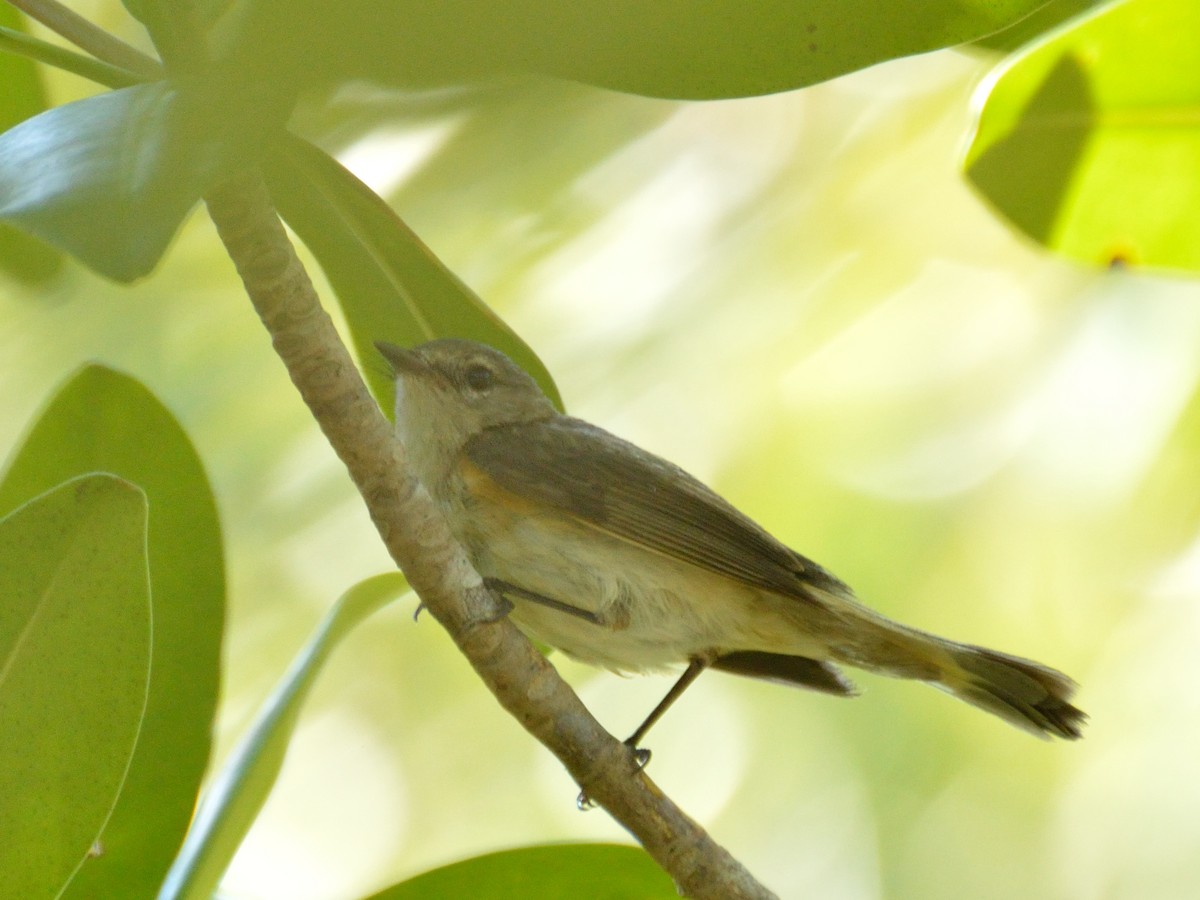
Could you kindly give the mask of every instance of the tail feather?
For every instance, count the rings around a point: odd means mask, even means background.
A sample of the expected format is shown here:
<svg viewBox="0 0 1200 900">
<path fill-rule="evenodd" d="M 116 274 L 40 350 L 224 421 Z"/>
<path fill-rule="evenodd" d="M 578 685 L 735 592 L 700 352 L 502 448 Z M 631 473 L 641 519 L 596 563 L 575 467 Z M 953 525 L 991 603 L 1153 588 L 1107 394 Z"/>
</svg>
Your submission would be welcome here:
<svg viewBox="0 0 1200 900">
<path fill-rule="evenodd" d="M 711 665 L 715 669 L 755 678 L 798 685 L 833 695 L 851 697 L 857 693 L 853 685 L 830 663 L 799 656 L 753 651 L 737 651 L 718 657 Z"/>
<path fill-rule="evenodd" d="M 830 660 L 892 677 L 928 682 L 1040 738 L 1058 737 L 1071 740 L 1080 738 L 1087 715 L 1069 702 L 1078 687 L 1068 676 L 1031 660 L 972 645 L 951 641 L 934 634 L 898 624 L 858 603 L 846 587 L 818 592 L 828 618 L 819 622 Z M 837 694 L 836 684 L 824 685 L 825 673 L 811 668 L 815 664 L 832 670 L 840 681 L 834 667 L 805 660 L 809 667 L 799 668 L 798 675 L 783 675 L 774 654 L 757 653 L 750 661 L 732 660 L 740 666 L 725 665 L 731 671 L 800 683 Z M 800 625 L 812 632 L 814 625 L 807 617 Z M 804 616 L 813 616 L 809 607 L 804 608 Z"/>
<path fill-rule="evenodd" d="M 963 700 L 998 716 L 1016 726 L 1041 737 L 1056 736 L 1067 739 L 1078 739 L 1087 716 L 1069 702 L 1077 686 L 1073 681 L 1061 673 L 1029 660 L 970 645 L 953 645 L 948 648 L 956 670 L 943 673 L 941 684 Z"/>
</svg>

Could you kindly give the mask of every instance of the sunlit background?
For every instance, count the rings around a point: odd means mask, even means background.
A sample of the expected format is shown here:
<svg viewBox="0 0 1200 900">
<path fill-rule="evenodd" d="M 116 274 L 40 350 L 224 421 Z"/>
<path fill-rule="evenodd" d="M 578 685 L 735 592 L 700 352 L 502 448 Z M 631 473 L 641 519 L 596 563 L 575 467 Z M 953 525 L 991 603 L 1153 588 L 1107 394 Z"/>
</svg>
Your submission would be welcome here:
<svg viewBox="0 0 1200 900">
<path fill-rule="evenodd" d="M 852 702 L 709 673 L 650 735 L 652 777 L 783 898 L 1193 898 L 1200 889 L 1200 406 L 1200 284 L 1187 280 L 1080 269 L 1040 252 L 993 217 L 957 174 L 974 90 L 991 61 L 948 51 L 888 64 L 797 93 L 740 101 L 686 105 L 621 96 L 569 84 L 510 83 L 479 94 L 405 98 L 361 88 L 313 103 L 296 120 L 388 198 L 419 234 L 535 348 L 554 374 L 570 410 L 685 466 L 801 552 L 822 561 L 886 614 L 953 637 L 1036 658 L 1074 675 L 1091 722 L 1081 743 L 1043 743 L 924 686 L 855 674 L 864 695 Z M 194 215 L 158 273 L 129 290 L 73 268 L 47 291 L 0 283 L 0 446 L 11 447 L 50 390 L 85 360 L 98 359 L 140 377 L 183 419 L 213 478 L 227 536 L 231 608 L 216 766 L 323 613 L 356 580 L 391 568 L 346 477 L 291 388 L 203 214 Z M 626 838 L 602 811 L 577 812 L 574 787 L 557 762 L 498 708 L 430 617 L 414 623 L 412 597 L 365 624 L 336 654 L 308 706 L 278 787 L 223 883 L 227 898 L 354 898 L 451 859 L 533 842 Z M 671 677 L 620 678 L 554 658 L 604 724 L 623 738 L 665 692 Z M 57 97 L 76 96 L 83 84 L 62 80 Z"/>
</svg>

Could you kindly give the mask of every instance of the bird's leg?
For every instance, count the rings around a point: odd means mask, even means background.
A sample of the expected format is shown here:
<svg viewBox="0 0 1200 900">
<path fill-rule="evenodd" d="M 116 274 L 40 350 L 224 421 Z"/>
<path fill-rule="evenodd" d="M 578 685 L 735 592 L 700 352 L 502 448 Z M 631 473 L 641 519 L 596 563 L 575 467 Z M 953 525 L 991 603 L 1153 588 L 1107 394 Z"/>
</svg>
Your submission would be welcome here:
<svg viewBox="0 0 1200 900">
<path fill-rule="evenodd" d="M 631 750 L 636 765 L 639 770 L 647 765 L 651 757 L 650 750 L 636 746 L 649 730 L 690 685 L 710 664 L 710 659 L 696 657 L 691 660 L 687 668 L 665 696 L 632 735 L 622 743 Z M 584 790 L 577 797 L 576 804 L 579 811 L 586 811 L 592 808 L 594 803 Z"/>
<path fill-rule="evenodd" d="M 695 657 L 690 662 L 687 668 L 665 696 L 632 735 L 623 742 L 638 754 L 641 764 L 645 765 L 649 760 L 649 751 L 638 748 L 638 744 L 650 729 L 703 671 L 709 666 L 710 660 L 700 657 Z"/>
<path fill-rule="evenodd" d="M 601 619 L 593 612 L 517 586 L 502 580 L 494 578 L 485 578 L 484 583 L 489 588 L 502 596 L 507 595 L 515 597 L 575 616 L 597 625 L 602 624 Z"/>
</svg>

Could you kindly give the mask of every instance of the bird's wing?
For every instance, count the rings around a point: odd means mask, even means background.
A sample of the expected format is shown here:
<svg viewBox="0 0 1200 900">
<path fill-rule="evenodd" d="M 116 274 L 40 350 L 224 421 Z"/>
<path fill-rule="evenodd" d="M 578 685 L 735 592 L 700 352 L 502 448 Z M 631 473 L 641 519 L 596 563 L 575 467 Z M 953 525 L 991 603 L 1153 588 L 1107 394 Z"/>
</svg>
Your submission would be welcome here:
<svg viewBox="0 0 1200 900">
<path fill-rule="evenodd" d="M 823 568 L 789 549 L 699 481 L 672 464 L 581 420 L 563 416 L 554 419 L 486 429 L 466 444 L 465 452 L 470 464 L 502 488 L 526 500 L 547 505 L 608 534 L 666 556 L 781 595 L 824 605 L 815 588 L 842 594 L 849 590 Z"/>
</svg>

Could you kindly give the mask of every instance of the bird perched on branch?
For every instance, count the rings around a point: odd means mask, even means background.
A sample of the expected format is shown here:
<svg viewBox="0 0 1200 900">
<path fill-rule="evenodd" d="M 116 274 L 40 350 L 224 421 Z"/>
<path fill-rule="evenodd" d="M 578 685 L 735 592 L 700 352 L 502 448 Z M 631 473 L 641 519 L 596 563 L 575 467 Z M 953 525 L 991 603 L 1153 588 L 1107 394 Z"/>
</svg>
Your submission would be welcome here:
<svg viewBox="0 0 1200 900">
<path fill-rule="evenodd" d="M 397 376 L 396 426 L 414 471 L 486 582 L 512 604 L 511 616 L 528 634 L 584 662 L 620 672 L 647 672 L 684 664 L 681 679 L 626 743 L 636 747 L 651 726 L 705 668 L 799 685 L 843 697 L 855 693 L 837 664 L 930 683 L 1035 735 L 1078 739 L 1086 715 L 1069 702 L 1076 687 L 1066 675 L 1027 659 L 945 639 L 895 622 L 861 604 L 846 585 L 816 563 L 791 550 L 711 490 L 678 467 L 595 426 L 560 413 L 528 374 L 498 350 L 471 341 L 442 339 L 408 350 L 384 342 L 377 345 Z"/>
</svg>

